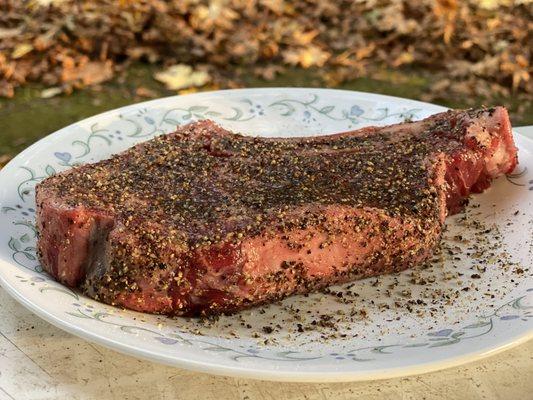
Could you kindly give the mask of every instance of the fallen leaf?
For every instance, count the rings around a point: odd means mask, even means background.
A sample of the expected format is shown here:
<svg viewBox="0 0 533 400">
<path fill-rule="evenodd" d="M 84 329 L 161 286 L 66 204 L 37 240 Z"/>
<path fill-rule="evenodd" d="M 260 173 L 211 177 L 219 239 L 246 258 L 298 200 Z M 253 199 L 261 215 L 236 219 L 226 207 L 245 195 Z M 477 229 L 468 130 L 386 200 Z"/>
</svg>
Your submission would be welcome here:
<svg viewBox="0 0 533 400">
<path fill-rule="evenodd" d="M 50 87 L 52 88 L 48 88 L 41 91 L 40 96 L 42 98 L 50 98 L 55 96 L 61 94 L 63 90 L 59 87 Z"/>
<path fill-rule="evenodd" d="M 149 98 L 153 98 L 157 97 L 157 93 L 154 91 L 148 88 L 144 87 L 140 86 L 142 87 L 138 87 L 135 92 L 137 96 Z"/>
<path fill-rule="evenodd" d="M 507 6 L 513 3 L 513 0 L 479 0 L 478 3 L 479 3 L 479 7 L 482 8 L 489 10 L 494 10 L 503 5 Z M 531 0 L 522 0 L 517 2 L 526 4 L 527 2 L 531 2 Z"/>
<path fill-rule="evenodd" d="M 300 65 L 305 68 L 308 68 L 312 66 L 316 66 L 320 67 L 324 65 L 329 58 L 330 54 L 315 46 L 308 46 L 308 47 L 285 53 L 285 61 L 291 64 L 296 65 Z"/>
<path fill-rule="evenodd" d="M 445 43 L 449 44 L 455 29 L 456 20 L 456 16 L 458 8 L 457 0 L 436 0 L 434 4 L 434 11 L 436 15 L 444 20 L 445 22 L 443 35 Z"/>
<path fill-rule="evenodd" d="M 7 28 L 0 28 L 0 39 L 6 39 L 10 38 L 15 37 L 21 33 L 21 29 L 19 28 L 5 29 Z"/>
<path fill-rule="evenodd" d="M 247 1 L 243 0 L 175 1 L 153 0 L 99 0 L 78 2 L 65 0 L 9 1 L 0 14 L 0 96 L 12 96 L 16 87 L 32 82 L 42 83 L 47 87 L 61 87 L 64 93 L 86 85 L 96 85 L 118 73 L 119 82 L 127 82 L 125 72 L 134 61 L 171 65 L 208 63 L 210 79 L 225 89 L 245 84 L 244 74 L 252 73 L 268 80 L 275 76 L 275 67 L 297 66 L 321 68 L 320 81 L 328 85 L 337 85 L 358 77 L 374 78 L 382 68 L 395 70 L 397 66 L 412 65 L 423 75 L 427 72 L 432 83 L 450 78 L 449 88 L 438 95 L 453 102 L 464 93 L 471 98 L 487 96 L 486 102 L 504 101 L 505 96 L 525 99 L 529 106 L 533 87 L 531 64 L 531 36 L 532 0 L 428 0 L 414 3 L 407 0 L 359 0 L 350 2 L 267 0 Z M 424 93 L 432 97 L 437 95 L 425 86 Z M 97 61 L 108 64 L 88 64 Z"/>
<path fill-rule="evenodd" d="M 112 78 L 113 74 L 112 61 L 100 62 L 94 61 L 82 62 L 77 65 L 73 65 L 71 60 L 68 60 L 64 65 L 64 66 L 61 78 L 62 82 L 71 83 L 80 83 L 86 86 L 101 83 Z"/>
<path fill-rule="evenodd" d="M 273 12 L 278 15 L 282 15 L 285 7 L 286 7 L 285 2 L 284 0 L 260 0 L 261 4 L 269 9 Z"/>
<path fill-rule="evenodd" d="M 17 45 L 14 49 L 11 56 L 13 59 L 17 59 L 22 57 L 27 54 L 33 50 L 33 46 L 31 44 L 27 43 L 24 43 Z"/>
<path fill-rule="evenodd" d="M 405 64 L 409 64 L 413 62 L 415 59 L 411 49 L 410 51 L 405 51 L 400 54 L 392 63 L 393 67 L 398 67 Z"/>
<path fill-rule="evenodd" d="M 211 79 L 207 72 L 201 71 L 194 71 L 191 66 L 183 64 L 177 64 L 179 65 L 174 65 L 163 71 L 157 72 L 154 76 L 155 79 L 165 84 L 166 88 L 170 90 L 178 90 L 193 87 L 198 87 L 207 84 Z"/>
<path fill-rule="evenodd" d="M 319 31 L 317 30 L 310 30 L 312 31 L 305 32 L 295 31 L 293 35 L 294 40 L 296 44 L 304 46 L 310 44 L 313 40 L 319 33 Z"/>
</svg>

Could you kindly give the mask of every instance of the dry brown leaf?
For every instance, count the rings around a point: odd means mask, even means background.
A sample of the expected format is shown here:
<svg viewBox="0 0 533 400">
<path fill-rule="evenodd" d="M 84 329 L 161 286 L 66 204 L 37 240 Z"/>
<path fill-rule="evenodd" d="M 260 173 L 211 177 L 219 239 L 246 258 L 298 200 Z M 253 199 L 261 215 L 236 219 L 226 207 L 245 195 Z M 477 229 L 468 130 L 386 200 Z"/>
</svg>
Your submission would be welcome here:
<svg viewBox="0 0 533 400">
<path fill-rule="evenodd" d="M 316 66 L 320 67 L 323 66 L 330 56 L 330 54 L 315 46 L 309 46 L 305 48 L 300 48 L 290 52 L 286 52 L 284 55 L 284 60 L 290 64 L 296 65 L 300 65 L 305 68 L 308 68 L 312 66 Z"/>
<path fill-rule="evenodd" d="M 329 84 L 337 84 L 358 76 L 373 76 L 382 68 L 400 68 L 408 64 L 432 70 L 433 80 L 452 79 L 449 94 L 468 92 L 492 96 L 510 92 L 514 86 L 515 94 L 530 95 L 533 91 L 530 61 L 532 57 L 531 40 L 533 5 L 532 0 L 423 0 L 416 2 L 405 0 L 358 0 L 354 2 L 265 0 L 201 0 L 164 1 L 160 0 L 87 0 L 75 1 L 34 0 L 30 2 L 10 1 L 0 12 L 0 52 L 0 76 L 3 81 L 1 94 L 11 95 L 15 87 L 34 81 L 68 90 L 89 84 L 98 85 L 102 79 L 94 76 L 110 77 L 114 71 L 125 70 L 131 60 L 164 64 L 209 65 L 213 80 L 226 87 L 242 84 L 232 79 L 240 66 L 260 67 L 264 65 L 322 67 L 321 76 Z M 95 73 L 102 65 L 87 65 L 90 61 L 111 62 L 104 74 Z M 264 69 L 264 79 L 272 77 L 274 72 Z M 28 44 L 34 47 L 30 52 Z"/>
<path fill-rule="evenodd" d="M 295 31 L 293 35 L 294 43 L 300 45 L 304 46 L 310 44 L 313 40 L 319 33 L 319 31 L 317 30 L 310 30 L 312 31 L 305 32 Z"/>
<path fill-rule="evenodd" d="M 73 64 L 73 60 L 69 57 L 63 65 L 63 70 L 61 76 L 61 81 L 65 83 L 77 83 L 85 86 L 92 85 L 104 82 L 112 78 L 113 76 L 113 69 L 111 61 L 102 62 L 98 61 L 83 61 L 77 65 Z"/>
<path fill-rule="evenodd" d="M 445 43 L 450 43 L 452 35 L 454 31 L 456 18 L 458 7 L 457 0 L 435 0 L 434 11 L 437 16 L 441 18 L 445 21 L 444 31 L 443 35 Z"/>
<path fill-rule="evenodd" d="M 140 97 L 153 98 L 157 97 L 158 93 L 148 88 L 144 87 L 141 86 L 136 89 L 135 94 Z"/>
<path fill-rule="evenodd" d="M 405 51 L 400 54 L 392 63 L 393 66 L 396 67 L 407 64 L 411 64 L 415 59 L 412 48 L 411 48 L 407 51 Z"/>
<path fill-rule="evenodd" d="M 260 0 L 261 4 L 269 9 L 277 15 L 282 15 L 287 5 L 286 5 L 284 0 Z"/>
</svg>

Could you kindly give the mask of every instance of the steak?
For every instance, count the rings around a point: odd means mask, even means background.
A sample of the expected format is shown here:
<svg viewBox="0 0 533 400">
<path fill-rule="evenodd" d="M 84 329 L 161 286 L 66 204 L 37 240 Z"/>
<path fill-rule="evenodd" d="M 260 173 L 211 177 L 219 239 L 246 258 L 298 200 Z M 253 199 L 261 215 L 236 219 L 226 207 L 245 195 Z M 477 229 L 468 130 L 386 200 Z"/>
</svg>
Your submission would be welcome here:
<svg viewBox="0 0 533 400">
<path fill-rule="evenodd" d="M 175 133 L 159 136 L 103 161 L 73 168 L 42 181 L 36 188 L 39 257 L 44 269 L 64 285 L 81 288 L 88 296 L 106 303 L 144 312 L 191 316 L 232 312 L 251 306 L 280 299 L 294 293 L 305 293 L 338 283 L 398 271 L 423 263 L 438 244 L 446 215 L 460 211 L 470 194 L 484 191 L 495 177 L 512 171 L 517 163 L 517 151 L 514 145 L 507 111 L 501 107 L 442 112 L 424 120 L 323 136 L 292 138 L 258 138 L 232 133 L 207 120 L 180 127 Z"/>
</svg>

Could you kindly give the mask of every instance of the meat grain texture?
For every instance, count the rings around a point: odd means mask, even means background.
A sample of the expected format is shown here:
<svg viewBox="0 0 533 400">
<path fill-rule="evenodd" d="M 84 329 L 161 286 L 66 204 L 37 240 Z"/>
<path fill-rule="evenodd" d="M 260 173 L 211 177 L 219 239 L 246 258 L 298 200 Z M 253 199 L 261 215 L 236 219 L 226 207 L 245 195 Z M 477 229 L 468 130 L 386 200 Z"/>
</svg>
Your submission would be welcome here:
<svg viewBox="0 0 533 400">
<path fill-rule="evenodd" d="M 39 258 L 45 270 L 65 285 L 81 288 L 88 296 L 106 303 L 140 311 L 173 315 L 201 315 L 233 312 L 251 306 L 280 299 L 294 293 L 305 293 L 334 284 L 410 268 L 426 260 L 438 244 L 446 215 L 460 211 L 470 193 L 483 192 L 495 177 L 513 170 L 518 160 L 506 109 L 499 107 L 487 109 L 450 111 L 419 121 L 310 138 L 255 138 L 232 133 L 207 120 L 180 127 L 176 132 L 158 137 L 98 163 L 80 166 L 46 179 L 36 187 Z"/>
</svg>

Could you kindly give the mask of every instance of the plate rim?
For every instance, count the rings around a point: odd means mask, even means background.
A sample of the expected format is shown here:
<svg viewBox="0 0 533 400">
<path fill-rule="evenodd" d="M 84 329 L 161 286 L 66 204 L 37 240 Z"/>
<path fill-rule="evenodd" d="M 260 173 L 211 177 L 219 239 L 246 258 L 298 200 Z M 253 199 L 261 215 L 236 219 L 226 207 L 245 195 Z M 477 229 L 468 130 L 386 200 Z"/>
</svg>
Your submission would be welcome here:
<svg viewBox="0 0 533 400">
<path fill-rule="evenodd" d="M 289 374 L 285 370 L 280 371 L 257 368 L 238 367 L 186 359 L 180 359 L 158 356 L 147 350 L 113 340 L 99 334 L 88 331 L 57 318 L 43 309 L 35 305 L 23 296 L 0 275 L 0 283 L 7 293 L 30 311 L 59 329 L 63 330 L 80 338 L 118 352 L 122 354 L 173 367 L 198 372 L 236 378 L 246 378 L 265 381 L 312 383 L 323 383 L 371 381 L 398 378 L 434 372 L 476 361 L 495 355 L 518 346 L 533 339 L 533 330 L 514 336 L 510 340 L 493 347 L 470 352 L 438 361 L 430 362 L 405 367 L 388 368 L 372 371 L 329 371 L 319 372 L 297 371 Z"/>
<path fill-rule="evenodd" d="M 432 372 L 479 360 L 519 345 L 533 339 L 533 330 L 523 332 L 489 347 L 440 360 L 392 368 L 384 368 L 377 370 L 326 371 L 322 372 L 306 371 L 297 371 L 289 373 L 285 370 L 264 370 L 260 367 L 232 366 L 221 363 L 215 364 L 196 360 L 162 356 L 145 349 L 116 340 L 75 325 L 53 315 L 43 308 L 26 298 L 0 274 L 0 284 L 6 292 L 29 310 L 56 327 L 89 341 L 125 354 L 171 366 L 194 371 L 226 376 L 273 381 L 300 382 L 334 382 L 365 381 L 394 378 Z M 429 103 L 405 98 L 374 93 L 341 89 L 315 88 L 267 87 L 269 88 L 252 88 L 217 90 L 180 95 L 173 95 L 132 104 L 103 112 L 75 122 L 49 134 L 28 147 L 18 154 L 0 170 L 0 179 L 7 178 L 10 167 L 19 159 L 41 147 L 53 136 L 59 138 L 81 123 L 86 123 L 141 107 L 190 96 L 200 97 L 211 94 L 220 93 L 272 92 L 277 90 L 287 92 L 339 92 L 345 94 L 353 94 L 397 102 L 408 102 L 426 107 L 440 108 L 443 112 L 449 108 Z M 520 142 L 524 142 L 533 149 L 533 140 L 517 132 Z M 0 260 L 0 265 L 10 265 L 6 260 Z"/>
</svg>

